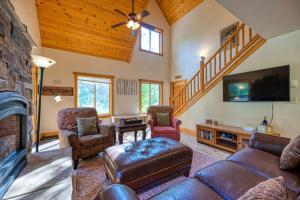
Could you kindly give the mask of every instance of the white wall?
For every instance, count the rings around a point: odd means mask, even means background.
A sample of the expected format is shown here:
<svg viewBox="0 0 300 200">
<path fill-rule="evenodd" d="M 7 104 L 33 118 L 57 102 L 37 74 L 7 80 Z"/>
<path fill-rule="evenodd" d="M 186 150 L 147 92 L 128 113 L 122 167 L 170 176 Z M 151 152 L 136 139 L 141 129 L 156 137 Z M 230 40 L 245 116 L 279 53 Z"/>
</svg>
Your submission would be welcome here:
<svg viewBox="0 0 300 200">
<path fill-rule="evenodd" d="M 101 74 L 114 75 L 116 79 L 121 78 L 138 80 L 139 79 L 159 80 L 164 81 L 164 104 L 168 104 L 169 90 L 169 48 L 170 28 L 167 22 L 164 18 L 155 0 L 150 0 L 147 9 L 151 14 L 149 17 L 145 18 L 145 22 L 163 29 L 164 33 L 164 45 L 163 56 L 159 56 L 143 52 L 138 49 L 138 42 L 136 43 L 132 59 L 130 63 L 118 61 L 74 53 L 47 48 L 42 48 L 42 54 L 55 60 L 58 63 L 45 71 L 44 85 L 51 86 L 63 86 L 74 87 L 73 72 L 83 72 Z M 74 97 L 64 97 L 63 101 L 59 103 L 54 103 L 52 96 L 43 96 L 41 132 L 48 132 L 57 131 L 56 115 L 59 110 L 68 107 L 74 107 Z M 139 113 L 139 96 L 133 96 L 115 95 L 115 114 L 122 114 Z M 59 85 L 54 85 L 53 80 L 59 80 L 63 83 Z"/>
<path fill-rule="evenodd" d="M 22 22 L 24 24 L 27 26 L 28 32 L 34 41 L 37 47 L 38 48 L 33 48 L 33 49 L 32 53 L 40 55 L 41 53 L 41 44 L 40 33 L 37 15 L 37 10 L 35 4 L 35 0 L 10 0 L 11 4 L 15 7 L 15 11 Z"/>
<path fill-rule="evenodd" d="M 300 29 L 300 0 L 253 0 L 249 1 L 233 0 L 217 0 L 221 5 L 243 21 L 248 25 L 261 34 L 264 38 L 269 39 L 287 33 Z M 270 23 L 273 26 L 269 26 Z"/>
<path fill-rule="evenodd" d="M 171 74 L 170 78 L 173 79 L 177 75 L 181 74 L 184 79 L 190 79 L 199 69 L 201 56 L 209 57 L 211 55 L 220 47 L 220 30 L 225 27 L 240 20 L 238 19 L 213 0 L 206 0 L 182 18 L 172 25 L 171 30 Z"/>
<path fill-rule="evenodd" d="M 201 4 L 180 20 L 171 28 L 172 41 L 171 60 L 171 79 L 178 74 L 183 74 L 184 78 L 190 79 L 193 74 L 198 70 L 200 57 L 198 53 L 202 51 L 207 51 L 206 57 L 209 57 L 217 48 L 219 44 L 219 30 L 233 22 L 239 20 L 226 11 L 213 0 L 207 0 Z M 223 96 L 222 83 L 221 82 L 180 117 L 183 122 L 183 127 L 195 130 L 195 124 L 204 122 L 205 119 L 214 119 L 226 124 L 238 126 L 255 126 L 261 123 L 265 115 L 269 121 L 271 116 L 271 103 L 227 103 L 223 102 Z M 300 80 L 300 59 L 299 55 L 300 49 L 300 31 L 296 31 L 291 33 L 274 38 L 268 41 L 260 48 L 240 65 L 233 73 L 237 73 L 289 64 L 291 65 L 291 80 Z M 292 137 L 300 133 L 299 118 L 300 120 L 300 107 L 299 103 L 295 103 L 294 99 L 300 95 L 299 88 L 291 90 L 293 102 L 289 103 L 274 103 L 274 119 L 272 124 L 277 132 L 286 137 Z"/>
</svg>

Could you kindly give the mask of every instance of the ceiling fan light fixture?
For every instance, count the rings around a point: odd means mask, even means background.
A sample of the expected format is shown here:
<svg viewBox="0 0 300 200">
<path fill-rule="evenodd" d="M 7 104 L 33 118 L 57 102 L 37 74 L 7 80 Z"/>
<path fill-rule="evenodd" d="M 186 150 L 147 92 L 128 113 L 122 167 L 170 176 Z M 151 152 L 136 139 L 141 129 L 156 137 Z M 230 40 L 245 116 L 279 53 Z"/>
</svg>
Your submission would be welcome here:
<svg viewBox="0 0 300 200">
<path fill-rule="evenodd" d="M 133 31 L 137 30 L 140 26 L 140 25 L 137 21 L 131 20 L 129 20 L 126 26 L 131 30 Z"/>
</svg>

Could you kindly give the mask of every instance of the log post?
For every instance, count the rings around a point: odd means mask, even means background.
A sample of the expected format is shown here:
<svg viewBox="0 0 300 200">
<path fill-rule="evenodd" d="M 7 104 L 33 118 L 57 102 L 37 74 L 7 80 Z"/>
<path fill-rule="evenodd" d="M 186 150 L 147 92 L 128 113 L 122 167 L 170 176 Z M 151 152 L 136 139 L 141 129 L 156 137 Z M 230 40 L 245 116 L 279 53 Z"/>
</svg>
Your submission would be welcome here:
<svg viewBox="0 0 300 200">
<path fill-rule="evenodd" d="M 204 92 L 204 72 L 205 62 L 204 64 L 205 57 L 203 56 L 201 56 L 200 67 L 200 93 Z"/>
</svg>

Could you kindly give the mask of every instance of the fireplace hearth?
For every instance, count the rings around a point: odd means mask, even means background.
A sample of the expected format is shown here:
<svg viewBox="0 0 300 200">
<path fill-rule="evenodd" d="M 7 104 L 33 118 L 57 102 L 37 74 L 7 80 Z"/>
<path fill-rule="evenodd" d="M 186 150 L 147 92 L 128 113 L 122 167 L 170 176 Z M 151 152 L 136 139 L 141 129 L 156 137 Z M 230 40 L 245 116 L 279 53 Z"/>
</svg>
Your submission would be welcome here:
<svg viewBox="0 0 300 200">
<path fill-rule="evenodd" d="M 26 144 L 28 135 L 27 132 L 27 117 L 28 115 L 27 102 L 26 98 L 16 93 L 12 92 L 0 92 L 0 158 L 0 198 L 1 200 L 7 190 L 24 167 L 27 163 L 27 149 Z"/>
</svg>

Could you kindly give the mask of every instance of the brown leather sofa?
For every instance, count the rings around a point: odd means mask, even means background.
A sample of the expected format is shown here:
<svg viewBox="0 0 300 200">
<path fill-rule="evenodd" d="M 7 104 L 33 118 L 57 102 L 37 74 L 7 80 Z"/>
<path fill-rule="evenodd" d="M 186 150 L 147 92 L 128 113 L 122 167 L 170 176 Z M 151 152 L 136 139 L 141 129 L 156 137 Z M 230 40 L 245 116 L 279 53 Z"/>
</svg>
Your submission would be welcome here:
<svg viewBox="0 0 300 200">
<path fill-rule="evenodd" d="M 285 184 L 288 189 L 289 199 L 300 199 L 300 170 L 283 170 L 279 169 L 279 160 L 283 149 L 288 143 L 290 139 L 260 134 L 254 134 L 251 139 L 249 147 L 243 149 L 229 157 L 227 160 L 218 162 L 200 170 L 193 177 L 186 180 L 151 198 L 153 200 L 214 200 L 225 199 L 232 200 L 237 199 L 245 193 L 249 189 L 261 182 L 269 178 L 283 176 L 285 180 Z M 115 200 L 119 199 L 126 200 L 136 200 L 139 198 L 128 186 L 115 184 L 108 187 L 96 197 L 96 200 Z"/>
</svg>

